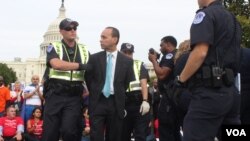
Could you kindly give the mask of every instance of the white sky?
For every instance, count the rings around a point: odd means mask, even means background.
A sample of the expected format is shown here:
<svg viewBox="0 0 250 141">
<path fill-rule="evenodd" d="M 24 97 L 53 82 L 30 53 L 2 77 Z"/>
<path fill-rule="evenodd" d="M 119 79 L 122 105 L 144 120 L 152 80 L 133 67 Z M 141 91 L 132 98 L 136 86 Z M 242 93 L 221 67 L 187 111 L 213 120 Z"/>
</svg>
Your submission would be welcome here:
<svg viewBox="0 0 250 141">
<path fill-rule="evenodd" d="M 198 7 L 197 0 L 65 0 L 64 4 L 66 9 L 66 17 L 70 18 L 79 22 L 78 33 L 81 43 L 88 45 L 91 54 L 102 50 L 99 44 L 100 36 L 103 29 L 108 26 L 113 26 L 118 28 L 121 36 L 118 47 L 119 49 L 122 42 L 129 42 L 135 45 L 135 54 L 134 58 L 139 59 L 145 62 L 149 62 L 147 58 L 148 49 L 152 47 L 159 51 L 160 39 L 167 35 L 172 35 L 177 38 L 178 44 L 182 41 L 189 38 L 189 30 L 197 9 Z M 38 58 L 40 49 L 38 48 L 43 41 L 43 36 L 47 30 L 50 23 L 56 19 L 59 13 L 59 9 L 61 5 L 61 0 L 6 0 L 1 2 L 0 7 L 0 60 L 9 61 L 14 59 L 14 57 L 21 57 L 23 62 L 24 61 L 29 58 Z"/>
</svg>

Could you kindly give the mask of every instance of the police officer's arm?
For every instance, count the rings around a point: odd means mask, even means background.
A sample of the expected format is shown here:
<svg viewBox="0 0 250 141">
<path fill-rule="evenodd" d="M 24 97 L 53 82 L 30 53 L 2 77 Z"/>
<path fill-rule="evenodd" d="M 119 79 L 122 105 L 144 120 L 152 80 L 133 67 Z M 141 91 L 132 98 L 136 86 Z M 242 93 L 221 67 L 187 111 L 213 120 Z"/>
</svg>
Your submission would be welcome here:
<svg viewBox="0 0 250 141">
<path fill-rule="evenodd" d="M 54 58 L 49 61 L 49 62 L 51 66 L 53 69 L 66 71 L 73 70 L 78 70 L 80 66 L 80 64 L 78 63 L 73 62 L 69 62 L 61 60 L 58 58 Z"/>
<path fill-rule="evenodd" d="M 153 54 L 149 53 L 148 56 L 149 59 L 152 63 L 156 74 L 158 79 L 161 80 L 165 79 L 170 74 L 172 70 L 170 67 L 164 66 L 160 67 L 159 63 L 157 62 L 157 58 L 156 54 Z"/>
<path fill-rule="evenodd" d="M 143 100 L 148 100 L 148 92 L 147 83 L 147 79 L 141 79 L 140 81 L 141 89 L 142 87 L 141 91 Z"/>
<path fill-rule="evenodd" d="M 184 68 L 180 75 L 180 78 L 179 78 L 181 82 L 185 82 L 200 68 L 204 61 L 206 57 L 208 52 L 209 46 L 207 43 L 199 43 L 195 45 L 194 48 L 190 54 L 190 55 Z"/>
<path fill-rule="evenodd" d="M 168 76 L 171 72 L 172 70 L 168 67 L 162 66 L 164 67 L 160 67 L 158 62 L 157 61 L 157 56 L 153 54 L 149 54 L 151 53 L 147 54 L 149 55 L 148 57 L 149 59 L 152 63 L 156 74 L 158 79 L 161 80 L 162 80 Z"/>
<path fill-rule="evenodd" d="M 148 100 L 148 90 L 147 83 L 149 79 L 149 75 L 147 70 L 144 65 L 144 64 L 141 65 L 140 78 L 140 85 L 142 89 L 141 90 L 143 100 Z"/>
<path fill-rule="evenodd" d="M 74 62 L 69 62 L 59 59 L 59 57 L 54 48 L 55 47 L 51 48 L 53 49 L 47 50 L 47 61 L 48 67 L 52 67 L 53 69 L 66 71 L 75 70 L 84 70 L 88 69 L 87 65 L 86 64 L 82 64 Z"/>
</svg>

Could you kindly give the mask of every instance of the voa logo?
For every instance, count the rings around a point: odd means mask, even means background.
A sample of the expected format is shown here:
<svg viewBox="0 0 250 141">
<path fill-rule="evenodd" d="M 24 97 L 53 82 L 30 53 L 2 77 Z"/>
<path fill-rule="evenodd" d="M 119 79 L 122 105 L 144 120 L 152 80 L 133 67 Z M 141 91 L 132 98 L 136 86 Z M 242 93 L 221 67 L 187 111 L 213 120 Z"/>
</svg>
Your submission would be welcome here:
<svg viewBox="0 0 250 141">
<path fill-rule="evenodd" d="M 227 135 L 230 136 L 246 136 L 246 133 L 244 129 L 226 129 Z"/>
</svg>

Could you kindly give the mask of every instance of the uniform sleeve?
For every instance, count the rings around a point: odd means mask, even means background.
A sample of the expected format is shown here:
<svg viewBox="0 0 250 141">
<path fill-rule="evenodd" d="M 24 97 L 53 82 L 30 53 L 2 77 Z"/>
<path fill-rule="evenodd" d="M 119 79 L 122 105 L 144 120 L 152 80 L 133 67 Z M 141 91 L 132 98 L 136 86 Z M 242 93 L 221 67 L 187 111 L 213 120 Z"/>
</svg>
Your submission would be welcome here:
<svg viewBox="0 0 250 141">
<path fill-rule="evenodd" d="M 213 45 L 214 39 L 214 24 L 213 20 L 209 14 L 208 13 L 208 12 L 201 11 L 197 13 L 192 24 L 190 33 L 191 39 L 191 45 L 192 49 L 197 43 L 208 43 L 209 45 Z"/>
<path fill-rule="evenodd" d="M 19 132 L 23 133 L 24 131 L 24 123 L 21 117 L 18 117 L 16 118 L 17 122 L 17 132 Z"/>
<path fill-rule="evenodd" d="M 49 63 L 51 59 L 55 58 L 59 58 L 58 54 L 56 53 L 55 48 L 51 45 L 50 44 L 47 48 L 47 66 L 50 67 L 51 67 L 50 63 Z"/>
<path fill-rule="evenodd" d="M 140 78 L 138 79 L 142 80 L 140 79 L 145 79 L 149 80 L 149 75 L 147 70 L 144 65 L 144 63 L 142 63 L 140 73 Z"/>
<path fill-rule="evenodd" d="M 167 67 L 173 70 L 174 66 L 174 54 L 173 53 L 169 53 L 167 54 L 162 57 L 161 64 L 160 63 L 161 67 Z"/>
</svg>

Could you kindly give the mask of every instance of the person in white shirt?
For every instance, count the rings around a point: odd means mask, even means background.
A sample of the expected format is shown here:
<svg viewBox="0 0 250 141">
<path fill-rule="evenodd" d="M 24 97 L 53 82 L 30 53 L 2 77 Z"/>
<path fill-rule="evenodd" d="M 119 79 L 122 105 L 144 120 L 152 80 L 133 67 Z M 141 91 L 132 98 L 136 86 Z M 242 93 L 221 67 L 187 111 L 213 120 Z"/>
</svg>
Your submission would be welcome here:
<svg viewBox="0 0 250 141">
<path fill-rule="evenodd" d="M 25 103 L 24 101 L 25 106 L 23 107 L 25 107 L 22 111 L 22 117 L 25 123 L 26 123 L 29 118 L 31 117 L 33 109 L 36 107 L 41 107 L 42 105 L 42 101 L 44 100 L 43 95 L 43 90 L 41 86 L 39 84 L 39 76 L 37 75 L 33 75 L 31 81 L 33 83 L 25 87 L 24 91 L 24 95 Z"/>
</svg>

